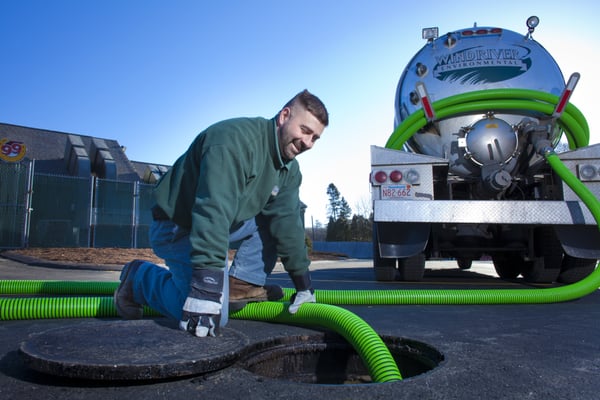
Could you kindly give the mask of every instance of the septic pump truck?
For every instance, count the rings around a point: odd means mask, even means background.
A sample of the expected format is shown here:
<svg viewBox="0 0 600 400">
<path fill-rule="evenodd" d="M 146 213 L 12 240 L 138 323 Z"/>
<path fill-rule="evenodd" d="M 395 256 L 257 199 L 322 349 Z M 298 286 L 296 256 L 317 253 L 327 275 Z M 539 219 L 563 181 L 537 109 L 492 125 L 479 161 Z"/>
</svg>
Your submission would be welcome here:
<svg viewBox="0 0 600 400">
<path fill-rule="evenodd" d="M 474 260 L 491 259 L 498 275 L 505 280 L 522 276 L 527 282 L 542 283 L 558 282 L 571 283 L 581 280 L 593 271 L 600 256 L 600 233 L 592 215 L 581 200 L 558 176 L 546 161 L 544 154 L 556 151 L 563 164 L 598 198 L 600 194 L 600 145 L 589 146 L 589 130 L 585 118 L 569 99 L 579 79 L 579 73 L 573 73 L 566 83 L 557 62 L 532 36 L 540 20 L 534 16 L 527 19 L 527 33 L 521 34 L 498 27 L 473 27 L 438 35 L 438 28 L 423 29 L 423 37 L 427 42 L 408 63 L 400 79 L 395 96 L 395 129 L 384 147 L 372 146 L 370 179 L 373 204 L 373 260 L 375 279 L 381 281 L 401 280 L 416 281 L 423 279 L 426 260 L 455 259 L 459 268 L 468 270 Z M 568 145 L 569 150 L 560 153 L 557 148 Z"/>
</svg>

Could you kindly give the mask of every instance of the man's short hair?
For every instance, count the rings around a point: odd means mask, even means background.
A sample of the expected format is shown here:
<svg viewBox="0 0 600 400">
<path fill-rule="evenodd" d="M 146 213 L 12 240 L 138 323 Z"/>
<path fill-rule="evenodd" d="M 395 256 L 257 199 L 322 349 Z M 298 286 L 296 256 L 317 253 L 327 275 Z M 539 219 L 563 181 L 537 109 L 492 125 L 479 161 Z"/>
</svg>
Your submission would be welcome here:
<svg viewBox="0 0 600 400">
<path fill-rule="evenodd" d="M 301 105 L 308 111 L 318 119 L 325 127 L 328 126 L 329 121 L 327 109 L 321 100 L 316 96 L 308 91 L 305 89 L 296 95 L 289 101 L 285 104 L 284 108 L 291 107 L 295 102 Z"/>
</svg>

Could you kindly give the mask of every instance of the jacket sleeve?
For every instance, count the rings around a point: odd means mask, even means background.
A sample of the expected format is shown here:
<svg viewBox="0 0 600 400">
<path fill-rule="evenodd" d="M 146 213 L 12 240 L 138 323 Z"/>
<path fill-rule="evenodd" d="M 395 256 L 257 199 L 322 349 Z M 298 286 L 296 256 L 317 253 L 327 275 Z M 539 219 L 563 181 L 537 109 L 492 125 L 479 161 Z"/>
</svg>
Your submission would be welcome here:
<svg viewBox="0 0 600 400">
<path fill-rule="evenodd" d="M 202 267 L 211 268 L 223 268 L 227 257 L 229 233 L 229 229 L 236 212 L 238 204 L 243 188 L 243 169 L 239 154 L 233 154 L 230 148 L 222 145 L 214 145 L 208 147 L 201 156 L 200 167 L 200 173 L 198 177 L 198 183 L 191 212 L 190 240 L 192 249 L 190 257 L 194 268 Z"/>
</svg>

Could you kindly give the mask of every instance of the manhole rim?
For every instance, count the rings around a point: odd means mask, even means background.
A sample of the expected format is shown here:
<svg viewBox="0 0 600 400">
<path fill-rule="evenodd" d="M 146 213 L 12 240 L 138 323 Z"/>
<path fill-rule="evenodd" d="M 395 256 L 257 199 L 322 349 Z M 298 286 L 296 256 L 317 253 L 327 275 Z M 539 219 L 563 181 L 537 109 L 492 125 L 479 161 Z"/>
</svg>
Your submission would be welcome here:
<svg viewBox="0 0 600 400">
<path fill-rule="evenodd" d="M 430 344 L 415 339 L 390 335 L 379 335 L 388 347 L 396 347 L 389 350 L 392 354 L 400 346 L 408 347 L 414 350 L 406 358 L 411 357 L 415 359 L 417 353 L 421 354 L 426 353 L 430 355 L 426 358 L 430 361 L 425 371 L 405 377 L 400 381 L 390 382 L 367 382 L 343 384 L 337 383 L 325 383 L 305 382 L 266 375 L 254 372 L 248 364 L 254 359 L 260 357 L 272 349 L 278 352 L 283 352 L 291 347 L 298 348 L 321 345 L 326 346 L 336 345 L 352 351 L 354 356 L 358 357 L 354 348 L 340 335 L 334 332 L 323 331 L 319 333 L 308 335 L 304 334 L 272 337 L 265 340 L 248 345 L 238 359 L 231 367 L 241 369 L 252 375 L 258 380 L 298 385 L 325 386 L 359 386 L 401 383 L 407 380 L 414 380 L 435 372 L 446 363 L 447 359 L 443 353 Z M 299 345 L 298 341 L 303 341 Z"/>
</svg>

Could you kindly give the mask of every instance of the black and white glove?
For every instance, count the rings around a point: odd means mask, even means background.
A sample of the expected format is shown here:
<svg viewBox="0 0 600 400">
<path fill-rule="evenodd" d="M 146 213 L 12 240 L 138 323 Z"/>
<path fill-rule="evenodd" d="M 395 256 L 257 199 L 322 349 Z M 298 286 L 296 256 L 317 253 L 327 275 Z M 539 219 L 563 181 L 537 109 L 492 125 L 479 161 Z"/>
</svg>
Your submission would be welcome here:
<svg viewBox="0 0 600 400">
<path fill-rule="evenodd" d="M 290 304 L 288 310 L 291 314 L 295 314 L 303 303 L 316 303 L 316 298 L 314 294 L 314 288 L 313 290 L 309 272 L 307 271 L 304 275 L 298 276 L 291 276 L 292 281 L 296 289 L 296 293 L 293 294 L 290 299 Z"/>
<path fill-rule="evenodd" d="M 217 336 L 219 332 L 219 327 L 221 315 L 224 271 L 209 269 L 195 269 L 192 274 L 188 296 L 183 306 L 183 311 L 181 320 L 179 324 L 180 329 L 185 330 L 198 337 Z"/>
</svg>

